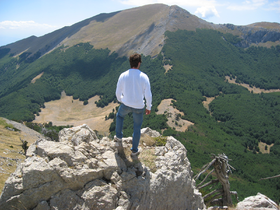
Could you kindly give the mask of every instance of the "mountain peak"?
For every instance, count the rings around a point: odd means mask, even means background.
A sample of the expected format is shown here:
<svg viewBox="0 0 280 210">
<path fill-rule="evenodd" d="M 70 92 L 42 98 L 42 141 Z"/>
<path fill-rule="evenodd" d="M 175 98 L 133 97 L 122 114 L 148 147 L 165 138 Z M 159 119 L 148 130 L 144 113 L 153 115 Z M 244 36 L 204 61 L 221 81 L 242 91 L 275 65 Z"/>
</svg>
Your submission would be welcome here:
<svg viewBox="0 0 280 210">
<path fill-rule="evenodd" d="M 184 30 L 190 30 L 194 31 L 200 28 L 213 29 L 232 33 L 227 29 L 236 28 L 233 24 L 216 25 L 201 19 L 176 5 L 170 6 L 163 4 L 153 4 L 111 13 L 102 13 L 98 15 L 79 22 L 71 26 L 62 28 L 53 32 L 40 37 L 31 37 L 0 48 L 10 48 L 10 53 L 17 54 L 24 52 L 30 53 L 30 57 L 36 54 L 35 59 L 62 45 L 70 47 L 80 43 L 89 43 L 97 49 L 103 49 L 107 48 L 112 52 L 116 52 L 121 56 L 127 56 L 135 52 L 154 57 L 160 53 L 165 42 L 165 31 L 175 31 L 179 29 Z M 242 27 L 238 27 L 238 35 L 243 34 L 243 28 L 265 28 L 269 30 L 277 28 L 280 29 L 280 25 L 276 23 L 266 23 L 257 23 Z"/>
<path fill-rule="evenodd" d="M 22 40 L 4 47 L 12 49 L 10 53 L 18 54 L 27 50 L 33 54 L 38 52 L 42 55 L 55 48 L 63 45 L 71 47 L 72 46 L 82 42 L 88 42 L 98 49 L 107 48 L 113 52 L 117 52 L 121 56 L 127 56 L 132 53 L 135 52 L 153 56 L 157 55 L 161 50 L 164 44 L 165 37 L 164 34 L 167 30 L 171 31 L 175 31 L 178 29 L 195 30 L 197 28 L 212 28 L 211 24 L 208 23 L 191 14 L 185 10 L 175 5 L 173 6 L 169 6 L 162 4 L 153 4 L 134 8 L 107 14 L 100 14 L 94 17 L 85 20 L 68 27 L 63 28 L 32 40 L 28 39 Z"/>
</svg>

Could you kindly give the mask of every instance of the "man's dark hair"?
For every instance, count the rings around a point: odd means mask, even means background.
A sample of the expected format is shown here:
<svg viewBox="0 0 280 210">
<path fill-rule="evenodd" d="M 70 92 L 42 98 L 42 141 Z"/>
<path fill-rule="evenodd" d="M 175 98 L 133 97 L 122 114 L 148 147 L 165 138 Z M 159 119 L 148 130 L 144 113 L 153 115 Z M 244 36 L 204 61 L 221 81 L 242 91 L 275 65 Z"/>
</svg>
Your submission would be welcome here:
<svg viewBox="0 0 280 210">
<path fill-rule="evenodd" d="M 129 59 L 131 68 L 137 68 L 140 61 L 140 64 L 142 62 L 141 59 L 141 55 L 136 53 L 132 55 L 131 55 Z"/>
</svg>

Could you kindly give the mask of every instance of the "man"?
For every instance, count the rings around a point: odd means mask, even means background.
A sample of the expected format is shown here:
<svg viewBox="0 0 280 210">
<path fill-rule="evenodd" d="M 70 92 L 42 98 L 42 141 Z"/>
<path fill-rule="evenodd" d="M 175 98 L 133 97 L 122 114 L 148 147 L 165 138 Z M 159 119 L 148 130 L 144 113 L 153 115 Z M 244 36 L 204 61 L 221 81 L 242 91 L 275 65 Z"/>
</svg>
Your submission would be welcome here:
<svg viewBox="0 0 280 210">
<path fill-rule="evenodd" d="M 141 127 L 143 120 L 143 116 L 144 110 L 147 116 L 151 113 L 152 100 L 152 96 L 149 79 L 147 75 L 139 70 L 141 63 L 141 54 L 132 54 L 129 59 L 131 68 L 121 74 L 118 80 L 116 91 L 116 96 L 118 100 L 121 104 L 118 110 L 116 117 L 116 135 L 113 139 L 117 142 L 122 140 L 123 135 L 122 131 L 124 118 L 128 113 L 132 112 L 134 125 L 133 130 L 133 139 L 131 151 L 132 151 L 131 156 L 137 156 L 139 153 L 138 147 L 140 139 L 141 131 Z M 146 112 L 145 108 L 144 97 L 146 100 Z"/>
</svg>

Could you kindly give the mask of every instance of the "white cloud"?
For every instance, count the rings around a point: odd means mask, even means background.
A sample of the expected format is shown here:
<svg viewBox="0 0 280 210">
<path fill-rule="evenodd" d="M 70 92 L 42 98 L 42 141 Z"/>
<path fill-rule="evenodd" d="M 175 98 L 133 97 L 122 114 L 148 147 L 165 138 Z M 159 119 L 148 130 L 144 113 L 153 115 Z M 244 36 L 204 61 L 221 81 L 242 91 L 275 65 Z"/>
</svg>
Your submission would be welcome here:
<svg viewBox="0 0 280 210">
<path fill-rule="evenodd" d="M 205 19 L 207 19 L 214 16 L 219 17 L 220 17 L 215 7 L 202 7 L 198 8 L 195 12 L 196 15 Z"/>
<path fill-rule="evenodd" d="M 47 24 L 43 24 L 37 23 L 34 21 L 4 21 L 0 22 L 0 29 L 28 29 L 32 28 L 43 29 L 53 29 L 57 27 L 58 26 L 54 26 Z"/>
<path fill-rule="evenodd" d="M 262 7 L 268 3 L 268 0 L 245 0 L 245 1 L 241 3 L 243 4 L 232 4 L 227 7 L 227 9 L 228 9 L 236 11 L 237 11 L 254 10 L 259 8 Z"/>
<path fill-rule="evenodd" d="M 213 16 L 220 17 L 216 8 L 217 4 L 216 0 L 169 0 L 141 0 L 143 1 L 135 0 L 120 0 L 120 3 L 128 5 L 139 6 L 141 6 L 149 4 L 161 3 L 169 5 L 177 5 L 183 7 L 195 7 L 197 8 L 195 14 L 201 17 L 206 19 Z"/>
<path fill-rule="evenodd" d="M 215 6 L 216 2 L 215 0 L 195 0 L 197 1 L 191 0 L 140 0 L 142 1 L 136 0 L 119 0 L 120 3 L 128 5 L 141 6 L 149 4 L 161 3 L 169 5 L 187 6 L 196 7 L 200 7 L 204 6 L 206 7 L 211 6 Z"/>
</svg>

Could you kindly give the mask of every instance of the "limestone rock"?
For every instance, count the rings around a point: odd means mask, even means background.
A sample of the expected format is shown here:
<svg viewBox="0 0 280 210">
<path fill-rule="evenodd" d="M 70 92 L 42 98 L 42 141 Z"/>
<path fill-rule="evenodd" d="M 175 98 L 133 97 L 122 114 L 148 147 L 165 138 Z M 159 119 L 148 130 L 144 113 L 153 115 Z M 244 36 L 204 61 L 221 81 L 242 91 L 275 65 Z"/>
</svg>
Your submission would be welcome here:
<svg viewBox="0 0 280 210">
<path fill-rule="evenodd" d="M 18 166 L 16 170 L 7 180 L 0 198 L 1 209 L 32 209 L 36 210 L 63 209 L 75 209 L 79 210 L 98 209 L 116 209 L 120 210 L 133 209 L 183 209 L 205 209 L 202 196 L 195 188 L 195 182 L 192 178 L 192 172 L 185 147 L 173 137 L 168 137 L 166 145 L 159 147 L 146 147 L 141 145 L 143 152 L 135 159 L 130 158 L 131 137 L 123 139 L 120 152 L 113 141 L 106 137 L 98 139 L 95 133 L 86 125 L 62 130 L 59 134 L 59 142 L 54 142 L 39 138 L 28 150 L 28 158 Z M 154 137 L 160 136 L 158 132 L 145 128 L 141 133 Z M 151 162 L 150 157 L 152 157 L 154 166 L 152 171 L 146 163 Z M 153 151 L 153 154 L 147 153 Z"/>
<path fill-rule="evenodd" d="M 159 137 L 160 135 L 160 133 L 147 127 L 148 128 L 145 128 L 141 129 L 141 134 L 147 134 L 152 137 Z"/>
<path fill-rule="evenodd" d="M 239 210 L 275 210 L 279 210 L 279 206 L 273 201 L 266 196 L 260 193 L 259 192 L 256 196 L 252 196 L 244 199 L 243 201 L 238 203 L 236 209 Z"/>
</svg>

